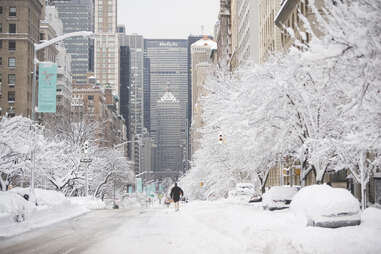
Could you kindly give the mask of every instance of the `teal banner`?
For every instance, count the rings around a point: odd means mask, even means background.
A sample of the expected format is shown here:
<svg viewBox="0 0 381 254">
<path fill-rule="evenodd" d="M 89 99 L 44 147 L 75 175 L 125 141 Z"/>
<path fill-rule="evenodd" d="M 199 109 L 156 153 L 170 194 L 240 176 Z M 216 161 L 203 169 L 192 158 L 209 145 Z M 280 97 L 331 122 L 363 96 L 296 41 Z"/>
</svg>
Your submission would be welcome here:
<svg viewBox="0 0 381 254">
<path fill-rule="evenodd" d="M 38 112 L 49 113 L 56 113 L 56 90 L 57 70 L 57 66 L 55 63 L 47 62 L 39 62 L 39 69 L 38 92 Z"/>
<path fill-rule="evenodd" d="M 128 193 L 133 193 L 133 191 L 132 186 L 128 186 Z"/>
<path fill-rule="evenodd" d="M 136 192 L 141 193 L 143 192 L 142 179 L 140 178 L 136 178 Z"/>
</svg>

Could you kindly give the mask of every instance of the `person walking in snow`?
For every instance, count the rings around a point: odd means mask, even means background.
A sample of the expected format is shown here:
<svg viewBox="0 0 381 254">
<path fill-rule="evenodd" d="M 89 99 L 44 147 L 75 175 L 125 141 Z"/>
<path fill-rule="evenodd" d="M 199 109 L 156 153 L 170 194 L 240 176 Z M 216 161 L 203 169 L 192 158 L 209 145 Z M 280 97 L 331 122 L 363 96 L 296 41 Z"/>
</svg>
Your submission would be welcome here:
<svg viewBox="0 0 381 254">
<path fill-rule="evenodd" d="M 177 183 L 175 183 L 175 185 L 171 190 L 171 191 L 170 195 L 175 205 L 175 211 L 179 211 L 179 204 L 180 198 L 184 195 L 183 191 L 179 186 L 178 188 Z"/>
</svg>

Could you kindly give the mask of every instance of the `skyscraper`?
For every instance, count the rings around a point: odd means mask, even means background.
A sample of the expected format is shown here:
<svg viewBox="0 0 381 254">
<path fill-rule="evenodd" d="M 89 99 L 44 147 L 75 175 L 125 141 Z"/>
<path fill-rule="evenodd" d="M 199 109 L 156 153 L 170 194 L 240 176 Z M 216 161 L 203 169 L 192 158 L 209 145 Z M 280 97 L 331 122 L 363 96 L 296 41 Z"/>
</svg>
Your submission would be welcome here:
<svg viewBox="0 0 381 254">
<path fill-rule="evenodd" d="M 124 25 L 118 25 L 119 35 L 119 41 L 122 46 L 129 47 L 130 57 L 130 74 L 129 97 L 129 136 L 131 140 L 138 141 L 142 136 L 144 125 L 144 93 L 143 89 L 144 75 L 144 40 L 142 36 L 136 34 L 130 35 L 126 35 Z M 135 172 L 139 172 L 142 168 L 141 148 L 137 142 L 130 144 L 130 149 L 133 153 L 131 156 L 135 163 Z"/>
<path fill-rule="evenodd" d="M 181 109 L 181 103 L 168 89 L 157 102 L 157 109 L 156 107 L 158 130 L 157 134 L 158 154 L 158 160 L 157 162 L 158 166 L 157 170 L 162 172 L 169 171 L 177 175 L 182 168 L 182 154 L 181 145 L 183 145 L 182 138 L 183 133 L 182 132 L 184 116 L 180 115 Z"/>
<path fill-rule="evenodd" d="M 97 80 L 103 87 L 109 87 L 112 89 L 113 95 L 120 96 L 119 85 L 119 44 L 117 32 L 117 0 L 95 0 L 95 32 L 96 34 L 94 54 L 95 55 L 94 62 L 94 69 Z"/>
<path fill-rule="evenodd" d="M 151 80 L 150 73 L 150 59 L 146 57 L 144 59 L 144 105 L 144 125 L 148 132 L 150 132 L 150 86 L 150 78 Z"/>
<path fill-rule="evenodd" d="M 178 102 L 180 108 L 178 112 L 179 116 L 172 115 L 171 117 L 175 118 L 179 117 L 181 123 L 180 136 L 180 144 L 176 148 L 178 152 L 172 153 L 177 156 L 177 160 L 181 162 L 181 158 L 184 150 L 188 153 L 188 120 L 187 116 L 188 106 L 188 58 L 187 50 L 188 44 L 188 40 L 164 39 L 145 39 L 145 56 L 150 59 L 150 110 L 151 114 L 150 121 L 150 132 L 155 142 L 158 146 L 157 151 L 159 161 L 155 165 L 155 170 L 164 170 L 163 165 L 160 161 L 164 156 L 159 145 L 159 137 L 161 132 L 166 130 L 162 129 L 164 125 L 160 124 L 159 119 L 159 111 L 158 102 L 169 89 Z"/>
<path fill-rule="evenodd" d="M 80 31 L 94 31 L 94 11 L 93 0 L 50 0 L 49 3 L 55 6 L 58 11 L 59 16 L 63 23 L 63 33 L 68 33 Z M 73 83 L 78 84 L 87 84 L 87 74 L 91 68 L 92 51 L 91 51 L 92 39 L 80 37 L 74 37 L 65 40 L 64 43 L 67 53 L 72 54 L 72 59 L 71 66 Z"/>
</svg>

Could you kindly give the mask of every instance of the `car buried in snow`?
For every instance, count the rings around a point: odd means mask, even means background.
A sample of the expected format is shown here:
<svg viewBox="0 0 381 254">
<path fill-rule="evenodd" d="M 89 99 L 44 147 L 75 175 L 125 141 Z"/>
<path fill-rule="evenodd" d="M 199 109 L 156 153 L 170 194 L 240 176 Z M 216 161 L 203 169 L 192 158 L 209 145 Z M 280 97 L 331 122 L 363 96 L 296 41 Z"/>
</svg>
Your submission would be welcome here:
<svg viewBox="0 0 381 254">
<path fill-rule="evenodd" d="M 314 226 L 330 228 L 335 228 L 347 226 L 355 226 L 361 224 L 360 205 L 359 201 L 347 190 L 342 188 L 334 188 L 325 184 L 323 185 L 313 185 L 305 187 L 296 194 L 290 205 L 290 209 L 302 222 L 308 226 Z"/>
<path fill-rule="evenodd" d="M 228 195 L 229 199 L 237 200 L 242 201 L 249 201 L 251 197 L 253 197 L 256 193 L 256 191 L 254 185 L 250 183 L 237 183 L 235 188 L 233 190 L 229 191 Z"/>
<path fill-rule="evenodd" d="M 269 211 L 278 210 L 289 208 L 291 202 L 295 194 L 299 191 L 300 187 L 301 186 L 273 186 L 267 191 L 263 194 L 262 199 L 263 208 L 266 210 L 271 210 Z"/>
</svg>

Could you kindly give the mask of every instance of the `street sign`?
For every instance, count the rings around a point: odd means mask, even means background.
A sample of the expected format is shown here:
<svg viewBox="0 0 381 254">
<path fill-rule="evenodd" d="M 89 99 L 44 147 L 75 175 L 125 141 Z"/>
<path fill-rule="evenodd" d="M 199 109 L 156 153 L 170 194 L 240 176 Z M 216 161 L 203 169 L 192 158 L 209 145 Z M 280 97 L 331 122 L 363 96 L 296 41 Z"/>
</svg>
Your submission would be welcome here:
<svg viewBox="0 0 381 254">
<path fill-rule="evenodd" d="M 142 179 L 140 178 L 136 178 L 136 188 L 137 192 L 141 193 L 143 192 Z"/>
<path fill-rule="evenodd" d="M 47 62 L 41 62 L 39 65 L 39 72 L 38 95 L 38 112 L 51 113 L 56 113 L 56 90 L 57 70 L 57 66 L 55 63 Z"/>
</svg>

